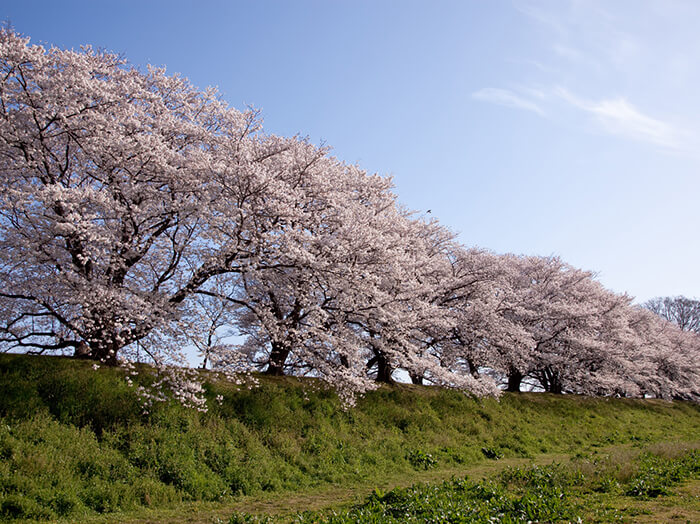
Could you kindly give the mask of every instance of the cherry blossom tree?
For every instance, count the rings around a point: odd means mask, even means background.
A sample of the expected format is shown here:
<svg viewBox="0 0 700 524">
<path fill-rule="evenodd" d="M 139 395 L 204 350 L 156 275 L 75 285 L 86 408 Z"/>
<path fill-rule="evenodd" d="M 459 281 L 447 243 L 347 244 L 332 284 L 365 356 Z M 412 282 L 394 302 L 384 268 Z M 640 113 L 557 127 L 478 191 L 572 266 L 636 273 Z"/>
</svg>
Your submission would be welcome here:
<svg viewBox="0 0 700 524">
<path fill-rule="evenodd" d="M 90 49 L 71 51 L 29 45 L 29 40 L 4 29 L 0 35 L 0 98 L 0 181 L 4 190 L 0 199 L 0 306 L 4 313 L 0 340 L 7 346 L 39 350 L 72 350 L 115 365 L 120 349 L 163 333 L 171 333 L 184 312 L 198 309 L 191 302 L 203 294 L 218 294 L 214 280 L 227 276 L 235 288 L 243 271 L 273 270 L 281 263 L 269 253 L 279 251 L 290 225 L 307 218 L 311 211 L 299 207 L 299 183 L 311 165 L 327 154 L 303 140 L 263 135 L 255 111 L 242 113 L 227 107 L 212 90 L 199 91 L 179 76 L 167 76 L 161 68 L 140 72 L 115 55 Z M 332 173 L 325 184 L 334 184 Z"/>
<path fill-rule="evenodd" d="M 519 355 L 524 355 L 534 343 L 527 331 L 514 313 L 515 305 L 508 272 L 513 269 L 508 257 L 496 255 L 476 248 L 467 249 L 459 247 L 451 258 L 451 276 L 454 282 L 453 287 L 442 299 L 441 304 L 449 313 L 451 320 L 449 330 L 441 345 L 441 357 L 446 365 L 461 367 L 463 372 L 477 377 L 484 371 L 493 374 L 515 372 Z"/>
<path fill-rule="evenodd" d="M 448 346 L 454 343 L 454 332 L 460 321 L 452 308 L 453 304 L 470 296 L 475 296 L 484 276 L 479 269 L 471 268 L 472 273 L 460 266 L 466 250 L 456 242 L 454 234 L 434 220 L 407 218 L 401 238 L 395 244 L 404 246 L 395 263 L 384 271 L 385 277 L 379 291 L 381 308 L 367 312 L 361 323 L 370 345 L 370 358 L 368 365 L 376 364 L 377 380 L 391 379 L 391 369 L 404 369 L 415 383 L 429 382 L 443 386 L 464 388 L 479 395 L 497 394 L 496 385 L 489 377 L 464 373 L 453 354 L 448 354 Z"/>
<path fill-rule="evenodd" d="M 494 362 L 496 369 L 508 375 L 508 391 L 518 391 L 524 378 L 533 377 L 544 390 L 556 393 L 577 391 L 583 392 L 596 370 L 601 375 L 604 369 L 620 367 L 621 357 L 612 351 L 627 325 L 625 314 L 630 298 L 607 291 L 594 279 L 591 273 L 574 268 L 555 257 L 520 257 L 506 254 L 503 259 L 506 284 L 502 286 L 503 304 L 500 308 L 501 314 L 508 322 L 525 330 L 526 336 L 521 333 L 515 340 L 520 342 L 502 345 Z M 509 328 L 515 334 L 519 331 Z"/>
<path fill-rule="evenodd" d="M 633 381 L 642 395 L 668 399 L 681 399 L 700 400 L 700 338 L 694 333 L 682 330 L 676 325 L 662 318 L 643 307 L 633 307 L 630 316 L 630 327 L 634 333 L 634 337 L 630 338 L 628 353 L 633 364 L 635 372 L 629 375 L 629 380 Z"/>
<path fill-rule="evenodd" d="M 346 323 L 348 313 L 364 306 L 358 301 L 366 297 L 370 282 L 378 276 L 376 267 L 385 261 L 383 231 L 390 231 L 396 208 L 390 180 L 368 175 L 355 167 L 345 166 L 329 158 L 318 160 L 303 180 L 304 192 L 296 197 L 297 205 L 308 215 L 286 225 L 275 250 L 267 253 L 272 258 L 266 268 L 247 267 L 240 275 L 241 283 L 238 293 L 228 300 L 239 307 L 236 317 L 239 331 L 248 337 L 243 349 L 258 368 L 272 375 L 309 373 L 326 378 L 332 383 L 346 382 L 351 390 L 365 390 L 374 385 L 365 378 L 359 334 Z"/>
<path fill-rule="evenodd" d="M 246 348 L 260 367 L 270 374 L 290 373 L 341 378 L 359 391 L 376 387 L 375 382 L 391 382 L 394 371 L 403 369 L 413 376 L 426 376 L 433 383 L 466 389 L 478 394 L 496 394 L 495 386 L 450 372 L 425 346 L 424 327 L 439 325 L 442 313 L 435 302 L 443 246 L 454 238 L 434 221 L 427 223 L 400 212 L 386 198 L 376 201 L 382 192 L 374 190 L 374 206 L 367 196 L 361 199 L 362 205 L 354 209 L 351 200 L 343 200 L 342 212 L 353 214 L 336 222 L 339 228 L 324 227 L 324 231 L 316 234 L 316 245 L 325 247 L 323 253 L 315 252 L 312 263 L 288 260 L 283 270 L 256 274 L 256 278 L 245 281 L 245 295 L 236 299 L 246 307 L 241 310 L 239 326 L 244 326 L 249 337 Z M 284 252 L 294 252 L 290 245 Z"/>
<path fill-rule="evenodd" d="M 139 72 L 114 55 L 89 49 L 78 52 L 29 45 L 28 40 L 5 30 L 0 34 L 1 82 L 0 155 L 3 191 L 0 201 L 0 264 L 3 289 L 0 295 L 6 312 L 2 341 L 13 346 L 43 350 L 87 347 L 87 356 L 115 364 L 118 351 L 177 317 L 178 308 L 213 276 L 237 271 L 244 260 L 252 261 L 255 255 L 249 230 L 268 217 L 252 207 L 279 162 L 274 156 L 294 146 L 289 141 L 256 139 L 255 134 L 258 124 L 255 112 L 243 113 L 227 108 L 212 91 L 199 91 L 178 76 L 166 76 L 162 69 Z"/>
</svg>

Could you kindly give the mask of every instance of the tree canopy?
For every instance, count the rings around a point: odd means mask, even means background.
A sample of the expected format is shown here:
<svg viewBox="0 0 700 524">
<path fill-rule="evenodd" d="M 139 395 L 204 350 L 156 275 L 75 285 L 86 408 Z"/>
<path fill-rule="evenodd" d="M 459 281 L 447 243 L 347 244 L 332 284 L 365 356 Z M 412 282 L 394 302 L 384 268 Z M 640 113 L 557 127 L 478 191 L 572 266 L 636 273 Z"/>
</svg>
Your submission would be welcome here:
<svg viewBox="0 0 700 524">
<path fill-rule="evenodd" d="M 680 321 L 662 301 L 665 319 L 633 305 L 630 297 L 606 290 L 591 273 L 572 267 L 558 258 L 502 255 L 463 246 L 447 228 L 398 205 L 391 180 L 342 162 L 303 138 L 264 134 L 258 112 L 230 109 L 213 89 L 199 90 L 183 78 L 154 67 L 141 72 L 116 55 L 86 47 L 81 50 L 46 49 L 9 30 L 0 31 L 0 343 L 5 350 L 64 352 L 114 365 L 131 361 L 137 349 L 159 364 L 177 361 L 184 345 L 194 344 L 217 369 L 312 375 L 329 382 L 347 401 L 404 371 L 412 380 L 462 389 L 476 395 L 497 395 L 501 384 L 516 392 L 525 380 L 551 392 L 697 398 L 700 390 L 700 347 L 696 323 Z M 244 336 L 243 344 L 227 343 L 224 331 Z"/>
</svg>

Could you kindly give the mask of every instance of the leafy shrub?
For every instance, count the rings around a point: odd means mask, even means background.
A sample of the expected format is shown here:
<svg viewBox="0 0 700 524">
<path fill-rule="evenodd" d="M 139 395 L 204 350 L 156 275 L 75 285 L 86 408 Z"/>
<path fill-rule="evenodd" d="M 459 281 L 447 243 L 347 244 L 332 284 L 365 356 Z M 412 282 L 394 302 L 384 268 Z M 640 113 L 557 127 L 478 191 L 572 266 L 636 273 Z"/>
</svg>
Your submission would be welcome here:
<svg viewBox="0 0 700 524">
<path fill-rule="evenodd" d="M 573 471 L 560 464 L 553 464 L 541 466 L 537 465 L 526 468 L 508 468 L 501 473 L 499 478 L 504 485 L 514 485 L 538 490 L 556 488 L 561 488 L 579 484 L 581 483 L 583 479 L 578 471 Z"/>
<path fill-rule="evenodd" d="M 697 477 L 700 473 L 700 451 L 695 450 L 677 459 L 667 459 L 649 454 L 643 455 L 638 473 L 631 479 L 625 492 L 626 495 L 642 498 L 652 498 L 670 494 L 670 488 L 686 478 Z"/>
<path fill-rule="evenodd" d="M 646 476 L 638 476 L 631 481 L 625 493 L 627 495 L 642 498 L 653 498 L 664 495 L 670 494 L 669 486 L 666 484 L 665 479 L 652 475 Z"/>
<path fill-rule="evenodd" d="M 496 460 L 503 458 L 503 454 L 500 450 L 493 448 L 487 447 L 483 447 L 482 446 L 481 451 L 484 456 L 489 459 Z"/>
<path fill-rule="evenodd" d="M 274 518 L 263 516 L 259 516 L 238 512 L 231 516 L 228 524 L 270 524 L 274 522 Z"/>
<path fill-rule="evenodd" d="M 412 466 L 416 469 L 426 470 L 436 466 L 437 465 L 437 461 L 432 455 L 421 450 L 412 450 L 407 455 L 407 459 Z"/>
<path fill-rule="evenodd" d="M 605 475 L 599 479 L 597 483 L 593 486 L 593 490 L 600 493 L 616 493 L 620 488 L 620 484 L 617 479 L 610 475 Z"/>
</svg>

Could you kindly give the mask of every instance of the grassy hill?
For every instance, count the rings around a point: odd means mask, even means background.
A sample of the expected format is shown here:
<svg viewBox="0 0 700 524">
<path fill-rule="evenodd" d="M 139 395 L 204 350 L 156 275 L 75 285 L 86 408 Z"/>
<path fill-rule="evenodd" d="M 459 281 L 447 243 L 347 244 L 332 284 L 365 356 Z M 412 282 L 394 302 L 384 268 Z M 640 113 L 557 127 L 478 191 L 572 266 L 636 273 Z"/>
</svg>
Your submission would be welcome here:
<svg viewBox="0 0 700 524">
<path fill-rule="evenodd" d="M 561 453 L 573 455 L 615 444 L 637 447 L 657 442 L 697 442 L 700 434 L 700 406 L 691 403 L 532 394 L 506 394 L 500 399 L 477 400 L 455 391 L 403 384 L 379 389 L 360 400 L 355 408 L 343 410 L 335 394 L 314 380 L 283 377 L 258 377 L 259 386 L 247 389 L 210 375 L 206 386 L 210 410 L 206 413 L 185 409 L 173 401 L 157 403 L 145 414 L 133 387 L 126 385 L 123 370 L 108 368 L 92 369 L 92 363 L 63 358 L 0 354 L 0 519 L 85 520 L 95 515 L 155 508 L 176 508 L 193 501 L 225 508 L 248 495 L 322 490 L 332 486 L 380 482 L 389 475 L 409 478 L 425 472 L 455 471 L 493 460 Z"/>
</svg>

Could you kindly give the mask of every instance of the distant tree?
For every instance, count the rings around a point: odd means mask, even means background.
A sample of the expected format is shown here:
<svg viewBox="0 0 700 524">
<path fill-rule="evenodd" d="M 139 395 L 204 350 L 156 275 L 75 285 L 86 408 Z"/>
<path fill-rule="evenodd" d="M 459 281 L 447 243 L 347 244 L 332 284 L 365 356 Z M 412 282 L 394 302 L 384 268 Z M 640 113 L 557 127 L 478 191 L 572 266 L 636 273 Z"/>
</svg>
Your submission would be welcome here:
<svg viewBox="0 0 700 524">
<path fill-rule="evenodd" d="M 575 268 L 556 257 L 541 257 L 505 255 L 503 259 L 505 283 L 501 285 L 502 303 L 499 310 L 510 339 L 518 343 L 496 345 L 491 366 L 507 376 L 507 391 L 519 391 L 524 378 L 534 379 L 543 390 L 554 393 L 574 392 L 589 393 L 599 387 L 608 390 L 616 388 L 614 377 L 623 373 L 625 357 L 618 348 L 627 328 L 627 313 L 630 301 L 629 297 L 612 293 L 595 280 L 592 273 Z M 599 385 L 605 380 L 606 386 Z"/>
<path fill-rule="evenodd" d="M 647 309 L 667 320 L 675 324 L 683 330 L 700 333 L 700 301 L 682 296 L 674 297 L 657 297 L 646 302 L 643 306 Z"/>
<path fill-rule="evenodd" d="M 634 307 L 630 316 L 630 327 L 635 335 L 627 340 L 627 353 L 632 365 L 633 372 L 628 375 L 628 379 L 636 384 L 642 395 L 668 399 L 679 399 L 700 400 L 700 336 L 693 332 L 682 330 L 676 325 L 655 314 L 643 307 Z"/>
<path fill-rule="evenodd" d="M 228 300 L 226 279 L 213 279 L 212 285 L 208 287 L 206 293 L 200 292 L 188 302 L 187 308 L 182 314 L 179 323 L 182 333 L 181 340 L 192 345 L 198 350 L 199 356 L 202 360 L 200 365 L 201 369 L 206 369 L 210 366 L 217 366 L 221 361 L 221 357 L 229 357 L 235 347 L 226 340 L 233 336 L 232 328 L 234 320 L 235 307 L 232 307 Z M 217 280 L 221 280 L 217 286 Z"/>
</svg>

